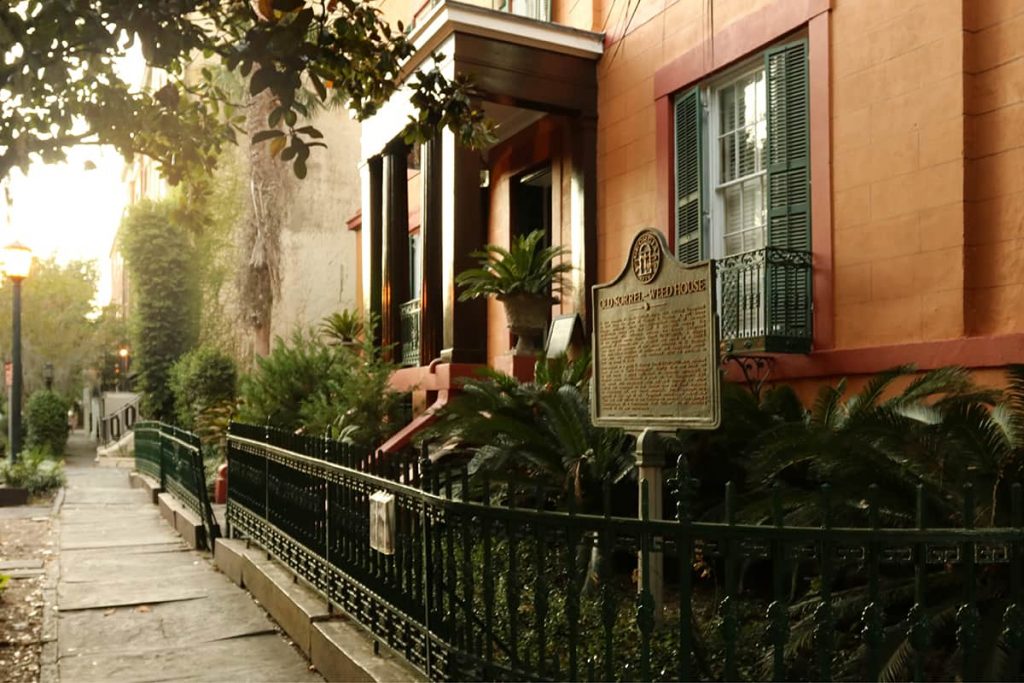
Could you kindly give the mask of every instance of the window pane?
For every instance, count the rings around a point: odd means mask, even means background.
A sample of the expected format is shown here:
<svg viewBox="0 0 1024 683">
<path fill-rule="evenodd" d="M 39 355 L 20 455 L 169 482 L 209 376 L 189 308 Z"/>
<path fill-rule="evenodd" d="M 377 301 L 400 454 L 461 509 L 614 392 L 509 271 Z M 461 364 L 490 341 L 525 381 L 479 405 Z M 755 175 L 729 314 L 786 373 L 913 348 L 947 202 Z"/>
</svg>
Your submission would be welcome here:
<svg viewBox="0 0 1024 683">
<path fill-rule="evenodd" d="M 736 173 L 735 146 L 735 134 L 728 134 L 720 139 L 720 154 L 721 182 L 727 182 L 737 177 Z"/>
<path fill-rule="evenodd" d="M 756 159 L 758 142 L 756 138 L 756 126 L 750 126 L 737 132 L 738 154 L 738 167 L 736 177 L 742 177 L 753 174 L 757 171 L 757 164 Z"/>
<path fill-rule="evenodd" d="M 736 126 L 735 115 L 735 97 L 733 87 L 729 86 L 721 89 L 719 97 L 720 123 L 720 128 L 722 133 L 728 132 L 734 130 Z"/>
<path fill-rule="evenodd" d="M 743 227 L 747 229 L 764 225 L 764 201 L 761 178 L 756 178 L 751 180 L 746 181 L 742 184 L 743 190 Z"/>
<path fill-rule="evenodd" d="M 734 185 L 726 189 L 724 205 L 725 211 L 725 234 L 728 235 L 739 232 L 743 228 L 742 213 L 742 185 Z"/>
<path fill-rule="evenodd" d="M 748 125 L 756 122 L 758 118 L 757 113 L 757 85 L 756 74 L 752 74 L 741 79 L 736 85 L 737 93 L 737 127 Z"/>
<path fill-rule="evenodd" d="M 756 77 L 756 101 L 757 121 L 764 121 L 766 117 L 767 103 L 765 73 L 762 69 L 757 72 Z"/>
<path fill-rule="evenodd" d="M 419 233 L 413 233 L 409 235 L 409 270 L 410 280 L 409 285 L 410 299 L 415 299 L 419 298 L 422 281 L 420 268 L 421 264 L 420 259 L 420 237 Z"/>
<path fill-rule="evenodd" d="M 767 136 L 767 127 L 766 120 L 762 119 L 755 128 L 756 134 L 756 167 L 757 171 L 762 171 L 765 167 L 765 160 L 764 155 Z"/>
</svg>

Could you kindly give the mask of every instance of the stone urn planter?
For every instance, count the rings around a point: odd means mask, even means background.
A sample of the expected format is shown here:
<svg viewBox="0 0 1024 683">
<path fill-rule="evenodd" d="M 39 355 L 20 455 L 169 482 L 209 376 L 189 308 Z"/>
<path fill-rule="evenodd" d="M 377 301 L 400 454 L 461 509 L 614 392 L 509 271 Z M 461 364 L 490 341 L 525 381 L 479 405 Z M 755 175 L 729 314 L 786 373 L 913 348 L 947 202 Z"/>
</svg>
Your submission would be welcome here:
<svg viewBox="0 0 1024 683">
<path fill-rule="evenodd" d="M 517 355 L 536 355 L 540 349 L 539 343 L 547 326 L 551 307 L 554 302 L 551 297 L 535 294 L 515 294 L 495 297 L 505 306 L 508 329 L 518 338 L 513 352 Z"/>
<path fill-rule="evenodd" d="M 572 270 L 568 250 L 562 246 L 543 246 L 546 238 L 544 231 L 537 230 L 526 235 L 513 237 L 507 249 L 499 245 L 489 244 L 482 250 L 471 253 L 480 266 L 463 271 L 456 278 L 456 283 L 464 289 L 458 298 L 463 301 L 486 297 L 493 297 L 504 304 L 509 328 L 517 337 L 514 355 L 536 355 L 540 350 L 539 344 L 547 327 L 551 306 L 558 302 L 558 297 L 568 285 L 567 276 Z"/>
</svg>

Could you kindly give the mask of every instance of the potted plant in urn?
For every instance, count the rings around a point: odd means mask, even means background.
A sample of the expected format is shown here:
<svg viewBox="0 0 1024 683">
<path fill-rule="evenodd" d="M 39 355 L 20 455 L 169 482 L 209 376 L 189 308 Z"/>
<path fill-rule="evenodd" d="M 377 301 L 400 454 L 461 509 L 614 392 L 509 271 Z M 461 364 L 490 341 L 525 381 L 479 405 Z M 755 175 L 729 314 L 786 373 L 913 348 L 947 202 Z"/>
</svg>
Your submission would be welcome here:
<svg viewBox="0 0 1024 683">
<path fill-rule="evenodd" d="M 472 256 L 479 259 L 479 267 L 463 271 L 455 280 L 464 289 L 459 298 L 463 301 L 492 295 L 504 304 L 510 331 L 517 336 L 515 354 L 535 354 L 538 350 L 537 342 L 545 330 L 551 306 L 559 301 L 558 297 L 568 286 L 566 275 L 573 269 L 568 260 L 554 261 L 570 253 L 563 247 L 542 247 L 544 231 L 536 230 L 524 236 L 514 237 L 508 249 L 492 244 L 486 245 L 483 250 L 474 252 Z"/>
</svg>

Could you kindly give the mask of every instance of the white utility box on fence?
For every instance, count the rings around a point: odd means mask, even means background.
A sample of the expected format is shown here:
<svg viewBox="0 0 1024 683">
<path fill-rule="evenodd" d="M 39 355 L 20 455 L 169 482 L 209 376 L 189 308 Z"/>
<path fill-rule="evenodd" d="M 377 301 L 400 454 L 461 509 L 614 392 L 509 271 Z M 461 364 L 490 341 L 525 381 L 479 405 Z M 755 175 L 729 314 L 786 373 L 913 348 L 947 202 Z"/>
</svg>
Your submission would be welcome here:
<svg viewBox="0 0 1024 683">
<path fill-rule="evenodd" d="M 377 491 L 370 495 L 370 547 L 383 554 L 394 555 L 394 539 L 396 523 L 395 510 L 395 500 L 394 495 L 386 491 Z"/>
</svg>

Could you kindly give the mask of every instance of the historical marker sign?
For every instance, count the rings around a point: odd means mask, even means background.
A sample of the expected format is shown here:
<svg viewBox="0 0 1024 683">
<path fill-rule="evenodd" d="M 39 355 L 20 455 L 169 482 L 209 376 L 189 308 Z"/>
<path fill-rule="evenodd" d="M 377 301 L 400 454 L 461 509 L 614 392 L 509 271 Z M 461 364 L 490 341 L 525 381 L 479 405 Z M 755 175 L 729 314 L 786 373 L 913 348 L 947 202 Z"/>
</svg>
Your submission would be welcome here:
<svg viewBox="0 0 1024 683">
<path fill-rule="evenodd" d="M 595 424 L 636 429 L 714 429 L 721 423 L 720 394 L 712 269 L 710 261 L 687 267 L 671 256 L 661 232 L 646 228 L 634 238 L 627 263 L 615 281 L 593 287 L 594 334 L 593 339 L 594 369 L 592 411 Z"/>
</svg>

